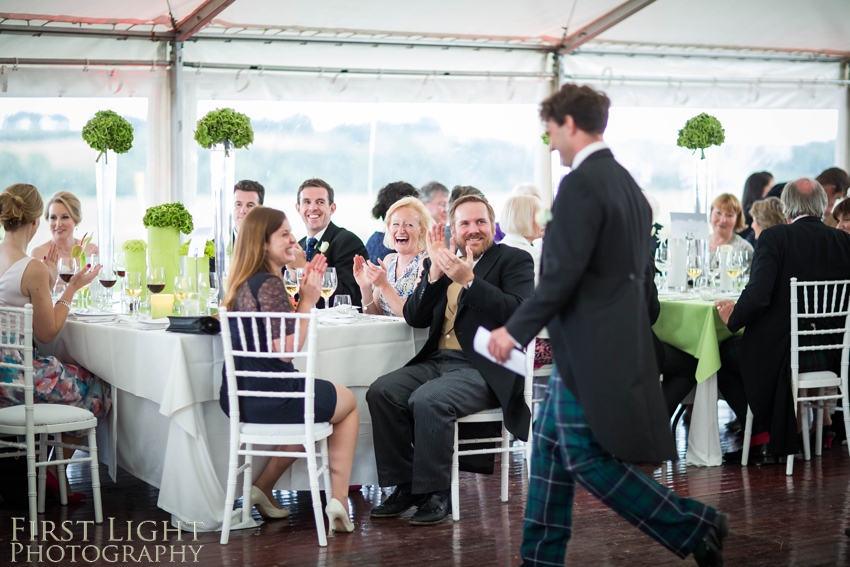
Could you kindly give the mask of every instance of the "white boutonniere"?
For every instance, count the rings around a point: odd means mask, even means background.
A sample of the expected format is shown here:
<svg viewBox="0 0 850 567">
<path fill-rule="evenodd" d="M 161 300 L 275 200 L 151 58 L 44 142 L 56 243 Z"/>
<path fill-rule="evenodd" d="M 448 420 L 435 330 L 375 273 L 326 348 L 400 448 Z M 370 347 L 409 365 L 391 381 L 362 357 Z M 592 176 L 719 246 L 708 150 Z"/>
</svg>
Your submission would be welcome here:
<svg viewBox="0 0 850 567">
<path fill-rule="evenodd" d="M 326 252 L 329 247 L 329 242 L 325 241 L 321 242 L 318 248 L 318 251 L 323 254 Z"/>
</svg>

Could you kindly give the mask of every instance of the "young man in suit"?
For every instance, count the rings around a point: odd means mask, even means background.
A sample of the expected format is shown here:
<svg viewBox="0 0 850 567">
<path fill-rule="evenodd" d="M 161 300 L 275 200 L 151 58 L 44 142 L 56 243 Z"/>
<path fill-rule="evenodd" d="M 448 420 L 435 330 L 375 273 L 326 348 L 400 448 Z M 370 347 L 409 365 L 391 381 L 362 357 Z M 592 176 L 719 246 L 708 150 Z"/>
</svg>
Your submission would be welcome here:
<svg viewBox="0 0 850 567">
<path fill-rule="evenodd" d="M 571 511 L 576 481 L 616 512 L 681 558 L 692 553 L 700 566 L 722 565 L 722 540 L 728 532 L 728 516 L 694 500 L 682 498 L 642 473 L 633 463 L 676 460 L 676 452 L 659 383 L 659 372 L 654 354 L 646 290 L 652 216 L 650 207 L 633 178 L 613 157 L 602 137 L 608 120 L 609 98 L 589 87 L 567 84 L 540 105 L 552 148 L 560 152 L 562 163 L 572 171 L 562 180 L 544 240 L 541 275 L 534 296 L 523 304 L 503 327 L 494 331 L 488 349 L 497 360 L 506 361 L 515 345 L 521 347 L 547 325 L 555 364 L 535 428 L 530 481 L 521 554 L 526 566 L 563 565 L 571 529 Z"/>
<path fill-rule="evenodd" d="M 850 272 L 850 234 L 829 227 L 822 221 L 829 204 L 829 195 L 817 180 L 802 178 L 786 184 L 781 197 L 784 212 L 789 223 L 771 227 L 760 234 L 749 282 L 736 303 L 727 300 L 715 302 L 720 316 L 733 333 L 745 327 L 743 337 L 729 339 L 720 347 L 723 365 L 718 373 L 718 387 L 743 424 L 749 406 L 753 414 L 751 458 L 761 464 L 781 462 L 780 457 L 796 453 L 799 448 L 796 417 L 790 381 L 790 347 L 791 343 L 790 310 L 790 279 L 795 276 L 801 281 L 845 280 Z M 840 371 L 840 351 L 809 352 L 799 355 L 800 372 L 823 370 Z M 806 326 L 814 324 L 819 328 L 836 327 L 836 320 L 806 320 Z M 740 459 L 740 451 L 725 456 L 731 462 Z M 828 342 L 834 342 L 838 335 L 825 335 Z M 801 347 L 812 344 L 801 338 Z"/>
<path fill-rule="evenodd" d="M 533 260 L 526 251 L 494 243 L 495 214 L 484 196 L 468 195 L 455 200 L 449 212 L 453 238 L 446 248 L 442 226 L 436 224 L 427 235 L 429 257 L 424 262 L 422 278 L 403 308 L 406 322 L 415 328 L 430 328 L 429 338 L 419 353 L 403 368 L 381 377 L 372 384 L 366 397 L 371 415 L 379 482 L 382 486 L 397 486 L 392 496 L 370 512 L 373 518 L 396 517 L 415 505 L 419 507 L 410 521 L 410 525 L 428 525 L 440 523 L 450 510 L 450 479 L 455 419 L 483 410 L 502 407 L 506 428 L 523 441 L 529 434 L 530 412 L 523 399 L 524 378 L 486 359 L 474 351 L 473 338 L 478 327 L 494 328 L 503 324 L 524 300 L 532 295 L 534 285 Z"/>
<path fill-rule="evenodd" d="M 241 180 L 235 184 L 233 195 L 233 212 L 234 230 L 238 233 L 243 219 L 252 208 L 263 205 L 265 192 L 264 188 L 259 182 L 248 180 Z"/>
<path fill-rule="evenodd" d="M 332 223 L 331 218 L 336 209 L 334 201 L 334 191 L 327 182 L 314 177 L 303 182 L 297 192 L 296 209 L 303 221 L 307 230 L 307 236 L 300 240 L 299 244 L 304 253 L 300 260 L 308 262 L 318 253 L 325 254 L 329 267 L 336 268 L 338 284 L 333 296 L 324 304 L 320 301 L 316 307 L 333 306 L 333 297 L 337 295 L 349 295 L 354 306 L 361 305 L 362 299 L 359 287 L 353 275 L 353 259 L 356 254 L 368 259 L 368 253 L 361 239 L 353 233 Z"/>
</svg>

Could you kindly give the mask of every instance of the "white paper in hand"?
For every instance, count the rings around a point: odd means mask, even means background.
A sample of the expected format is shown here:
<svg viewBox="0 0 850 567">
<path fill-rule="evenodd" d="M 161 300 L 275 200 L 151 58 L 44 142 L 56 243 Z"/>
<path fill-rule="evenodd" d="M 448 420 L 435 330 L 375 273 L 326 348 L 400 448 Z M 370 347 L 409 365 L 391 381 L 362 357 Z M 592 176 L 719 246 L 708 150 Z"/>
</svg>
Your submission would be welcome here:
<svg viewBox="0 0 850 567">
<path fill-rule="evenodd" d="M 500 363 L 489 353 L 488 346 L 491 336 L 491 332 L 483 327 L 479 327 L 476 332 L 473 343 L 474 350 L 481 355 L 494 363 L 499 364 L 516 373 L 523 376 L 526 374 L 526 354 L 515 348 L 511 351 L 510 358 L 504 364 Z"/>
</svg>

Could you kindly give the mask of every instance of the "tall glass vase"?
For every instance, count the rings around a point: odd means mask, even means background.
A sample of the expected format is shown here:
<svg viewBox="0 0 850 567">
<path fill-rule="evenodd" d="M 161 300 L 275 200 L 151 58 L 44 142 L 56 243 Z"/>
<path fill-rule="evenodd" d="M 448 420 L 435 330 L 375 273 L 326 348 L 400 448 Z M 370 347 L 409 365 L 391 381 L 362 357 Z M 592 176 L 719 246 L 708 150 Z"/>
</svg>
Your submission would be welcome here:
<svg viewBox="0 0 850 567">
<path fill-rule="evenodd" d="M 709 198 L 711 193 L 710 165 L 708 160 L 706 159 L 702 150 L 694 153 L 693 161 L 694 167 L 694 213 L 708 213 Z"/>
<path fill-rule="evenodd" d="M 214 212 L 213 219 L 215 254 L 215 265 L 218 285 L 219 301 L 223 299 L 225 291 L 226 274 L 228 270 L 233 237 L 232 232 L 232 217 L 230 203 L 235 182 L 235 151 L 232 144 L 228 139 L 224 143 L 215 145 L 211 149 L 210 159 L 211 169 L 211 187 Z"/>
<path fill-rule="evenodd" d="M 97 204 L 98 208 L 98 227 L 95 241 L 98 246 L 98 256 L 104 270 L 112 270 L 114 253 L 114 211 L 116 195 L 117 171 L 117 155 L 114 151 L 108 150 L 95 162 Z M 97 297 L 102 291 L 99 281 L 96 280 L 90 284 L 89 288 Z"/>
</svg>

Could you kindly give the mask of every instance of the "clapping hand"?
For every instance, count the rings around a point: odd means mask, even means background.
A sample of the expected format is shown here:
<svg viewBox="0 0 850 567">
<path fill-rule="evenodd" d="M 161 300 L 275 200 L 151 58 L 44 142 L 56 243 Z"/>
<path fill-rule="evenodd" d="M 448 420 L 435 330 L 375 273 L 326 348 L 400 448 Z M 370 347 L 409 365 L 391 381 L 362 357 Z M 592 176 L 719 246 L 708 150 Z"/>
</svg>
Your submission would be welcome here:
<svg viewBox="0 0 850 567">
<path fill-rule="evenodd" d="M 366 266 L 366 260 L 360 255 L 355 255 L 353 259 L 353 274 L 359 287 L 364 288 L 370 285 L 370 281 L 367 276 L 365 268 Z"/>
<path fill-rule="evenodd" d="M 383 289 L 390 285 L 385 274 L 387 273 L 386 267 L 382 260 L 378 259 L 379 265 L 375 265 L 371 261 L 367 261 L 364 267 L 366 276 L 371 284 L 373 286 L 377 289 Z"/>
<path fill-rule="evenodd" d="M 306 252 L 302 249 L 298 243 L 295 243 L 294 248 L 295 260 L 294 260 L 286 266 L 288 269 L 292 269 L 303 268 L 308 265 L 306 258 Z"/>
<path fill-rule="evenodd" d="M 436 224 L 426 232 L 426 240 L 428 255 L 431 260 L 431 265 L 429 273 L 429 280 L 433 282 L 440 278 L 445 273 L 439 265 L 438 260 L 441 251 L 449 251 L 446 247 L 445 238 L 444 225 Z"/>
<path fill-rule="evenodd" d="M 48 267 L 49 273 L 49 280 L 52 287 L 58 276 L 58 249 L 54 242 L 51 239 L 47 254 L 42 261 Z"/>
<path fill-rule="evenodd" d="M 471 249 L 466 247 L 466 257 L 459 257 L 452 253 L 444 247 L 440 250 L 437 258 L 431 260 L 438 264 L 443 273 L 449 276 L 452 281 L 465 287 L 474 277 L 473 270 L 473 255 Z M 451 240 L 451 248 L 455 248 L 454 237 Z"/>
<path fill-rule="evenodd" d="M 299 306 L 305 306 L 311 309 L 315 306 L 321 296 L 323 277 L 324 272 L 327 267 L 327 261 L 325 255 L 317 254 L 306 266 L 299 284 Z"/>
</svg>

